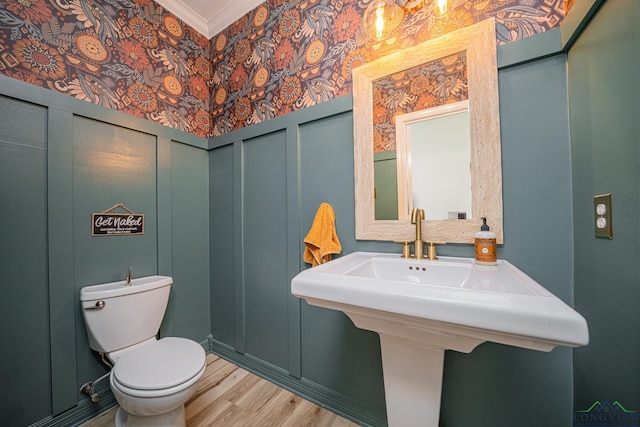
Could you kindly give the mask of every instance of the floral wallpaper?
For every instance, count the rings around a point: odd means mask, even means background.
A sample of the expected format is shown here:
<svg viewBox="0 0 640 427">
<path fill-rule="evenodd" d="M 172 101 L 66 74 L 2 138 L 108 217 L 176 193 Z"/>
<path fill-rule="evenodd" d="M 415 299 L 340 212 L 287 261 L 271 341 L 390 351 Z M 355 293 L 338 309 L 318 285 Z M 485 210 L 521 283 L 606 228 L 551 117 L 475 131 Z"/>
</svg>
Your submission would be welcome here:
<svg viewBox="0 0 640 427">
<path fill-rule="evenodd" d="M 39 86 L 77 98 L 205 137 L 210 131 L 209 99 L 212 68 L 209 56 L 209 40 L 190 28 L 150 0 L 0 0 L 0 73 Z"/>
<path fill-rule="evenodd" d="M 396 116 L 468 99 L 468 82 L 466 56 L 466 51 L 455 54 L 396 73 L 372 82 L 373 112 L 373 134 L 374 152 L 388 151 L 395 149 L 396 140 L 395 123 Z"/>
<path fill-rule="evenodd" d="M 335 98 L 351 92 L 351 69 L 395 50 L 401 49 L 492 17 L 496 18 L 497 44 L 503 44 L 530 36 L 558 26 L 564 17 L 565 0 L 449 0 L 450 12 L 437 20 L 432 13 L 433 2 L 427 2 L 425 7 L 403 14 L 400 29 L 387 40 L 376 42 L 366 36 L 362 24 L 364 12 L 371 0 L 268 0 L 213 38 L 211 52 L 214 71 L 214 81 L 211 105 L 212 119 L 212 137 Z"/>
<path fill-rule="evenodd" d="M 386 54 L 491 17 L 497 20 L 497 44 L 503 44 L 558 27 L 573 0 L 449 0 L 450 12 L 442 18 L 434 18 L 430 0 L 423 8 L 402 14 L 400 29 L 385 41 L 374 42 L 366 36 L 362 26 L 362 17 L 371 0 L 268 0 L 209 40 L 195 31 L 151 0 L 0 0 L 0 74 L 201 136 L 212 137 L 351 93 L 351 69 Z"/>
</svg>

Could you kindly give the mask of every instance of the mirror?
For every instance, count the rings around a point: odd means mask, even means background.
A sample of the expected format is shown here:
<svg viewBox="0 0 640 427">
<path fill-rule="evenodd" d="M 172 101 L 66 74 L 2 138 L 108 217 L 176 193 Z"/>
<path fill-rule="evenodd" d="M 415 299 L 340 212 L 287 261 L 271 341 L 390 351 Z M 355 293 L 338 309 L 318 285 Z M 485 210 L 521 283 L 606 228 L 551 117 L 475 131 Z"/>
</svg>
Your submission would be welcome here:
<svg viewBox="0 0 640 427">
<path fill-rule="evenodd" d="M 498 244 L 503 242 L 499 104 L 496 57 L 495 20 L 489 19 L 471 26 L 399 51 L 358 67 L 353 71 L 354 121 L 354 151 L 356 238 L 362 240 L 414 240 L 416 227 L 401 213 L 397 219 L 376 219 L 376 199 L 378 186 L 387 180 L 374 175 L 374 159 L 377 167 L 379 158 L 395 159 L 396 164 L 405 153 L 394 146 L 398 133 L 408 134 L 406 125 L 399 129 L 395 122 L 404 115 L 464 101 L 468 103 L 470 159 L 471 206 L 466 219 L 448 219 L 448 212 L 456 212 L 458 208 L 447 208 L 447 219 L 434 219 L 436 202 L 428 197 L 413 205 L 425 210 L 426 220 L 422 223 L 423 241 L 445 241 L 451 243 L 473 243 L 474 235 L 480 229 L 481 217 L 487 217 L 487 222 L 496 234 Z M 422 81 L 412 75 L 427 75 L 436 65 L 445 67 L 448 74 L 429 80 L 422 79 L 434 89 L 434 96 L 418 98 L 408 90 L 403 94 L 389 89 L 393 85 L 398 86 L 403 79 L 411 84 Z M 411 169 L 421 171 L 429 182 L 442 187 L 442 191 L 454 192 L 451 186 L 452 178 L 412 158 Z M 380 104 L 380 97 L 392 92 L 395 98 Z M 408 104 L 422 107 L 406 111 Z M 385 114 L 393 116 L 391 120 L 380 120 Z M 407 163 L 405 158 L 403 164 L 406 178 Z M 413 133 L 415 125 L 411 124 L 408 132 Z M 409 206 L 408 196 L 402 206 Z M 414 99 L 428 101 L 410 103 Z M 393 113 L 387 113 L 391 106 Z M 398 205 L 401 198 L 398 191 Z M 441 96 L 445 92 L 451 96 Z"/>
</svg>

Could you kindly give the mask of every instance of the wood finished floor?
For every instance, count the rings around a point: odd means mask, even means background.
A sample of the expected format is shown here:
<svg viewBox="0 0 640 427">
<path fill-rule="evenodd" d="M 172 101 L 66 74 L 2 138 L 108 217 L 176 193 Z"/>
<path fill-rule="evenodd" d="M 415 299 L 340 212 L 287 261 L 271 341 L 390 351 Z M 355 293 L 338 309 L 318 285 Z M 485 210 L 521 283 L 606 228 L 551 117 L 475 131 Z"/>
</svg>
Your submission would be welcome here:
<svg viewBox="0 0 640 427">
<path fill-rule="evenodd" d="M 356 426 L 358 425 L 316 405 L 249 372 L 213 354 L 208 354 L 207 359 L 207 367 L 205 373 L 199 383 L 196 393 L 186 404 L 187 427 L 207 427 L 211 426 L 232 427 L 258 426 L 263 427 L 283 427 L 287 426 L 304 427 L 337 427 Z M 105 427 L 114 425 L 116 407 L 81 425 L 83 427 Z"/>
</svg>

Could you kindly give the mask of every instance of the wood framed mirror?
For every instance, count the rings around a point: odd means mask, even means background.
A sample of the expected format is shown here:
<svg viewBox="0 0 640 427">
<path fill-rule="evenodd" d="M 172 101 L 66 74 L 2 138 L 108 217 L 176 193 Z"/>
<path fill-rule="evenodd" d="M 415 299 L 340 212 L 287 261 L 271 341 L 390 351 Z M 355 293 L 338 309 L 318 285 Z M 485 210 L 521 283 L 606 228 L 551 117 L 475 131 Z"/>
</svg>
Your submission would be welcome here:
<svg viewBox="0 0 640 427">
<path fill-rule="evenodd" d="M 385 78 L 395 84 L 403 79 L 410 83 L 417 80 L 409 76 L 410 72 L 428 76 L 435 64 L 457 68 L 456 99 L 452 100 L 439 95 L 435 96 L 436 107 L 468 99 L 471 185 L 471 211 L 467 219 L 430 219 L 428 199 L 417 207 L 425 210 L 426 220 L 422 223 L 423 241 L 443 241 L 451 243 L 473 243 L 475 233 L 480 230 L 481 218 L 486 217 L 492 231 L 496 233 L 498 243 L 503 243 L 502 192 L 499 105 L 496 52 L 495 20 L 489 19 L 476 24 L 399 51 L 358 67 L 353 71 L 355 208 L 356 240 L 414 240 L 416 227 L 407 219 L 376 219 L 375 204 L 376 191 L 374 172 L 374 139 L 379 138 L 379 132 L 374 138 L 374 108 L 389 108 L 389 100 L 380 103 L 378 98 Z M 432 82 L 441 93 L 444 82 L 433 77 Z M 447 180 L 432 176 L 435 183 L 446 188 Z M 393 95 L 399 98 L 401 91 L 396 91 Z M 418 169 L 421 165 L 413 163 L 413 169 Z M 395 130 L 391 128 L 390 132 L 395 136 Z M 401 113 L 410 113 L 405 108 Z M 395 116 L 392 123 L 395 127 Z M 408 90 L 406 96 L 411 97 Z"/>
</svg>

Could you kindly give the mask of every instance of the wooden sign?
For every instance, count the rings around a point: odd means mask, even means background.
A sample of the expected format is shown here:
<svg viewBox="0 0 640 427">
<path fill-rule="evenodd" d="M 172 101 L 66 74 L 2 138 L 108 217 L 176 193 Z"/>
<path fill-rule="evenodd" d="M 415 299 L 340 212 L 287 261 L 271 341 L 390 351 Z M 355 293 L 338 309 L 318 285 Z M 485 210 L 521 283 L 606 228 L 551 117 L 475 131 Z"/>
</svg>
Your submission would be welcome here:
<svg viewBox="0 0 640 427">
<path fill-rule="evenodd" d="M 92 236 L 112 236 L 123 235 L 144 234 L 144 214 L 135 214 L 121 203 L 112 207 L 101 213 L 92 213 Z M 115 208 L 121 208 L 127 211 L 127 213 L 111 213 Z"/>
</svg>

